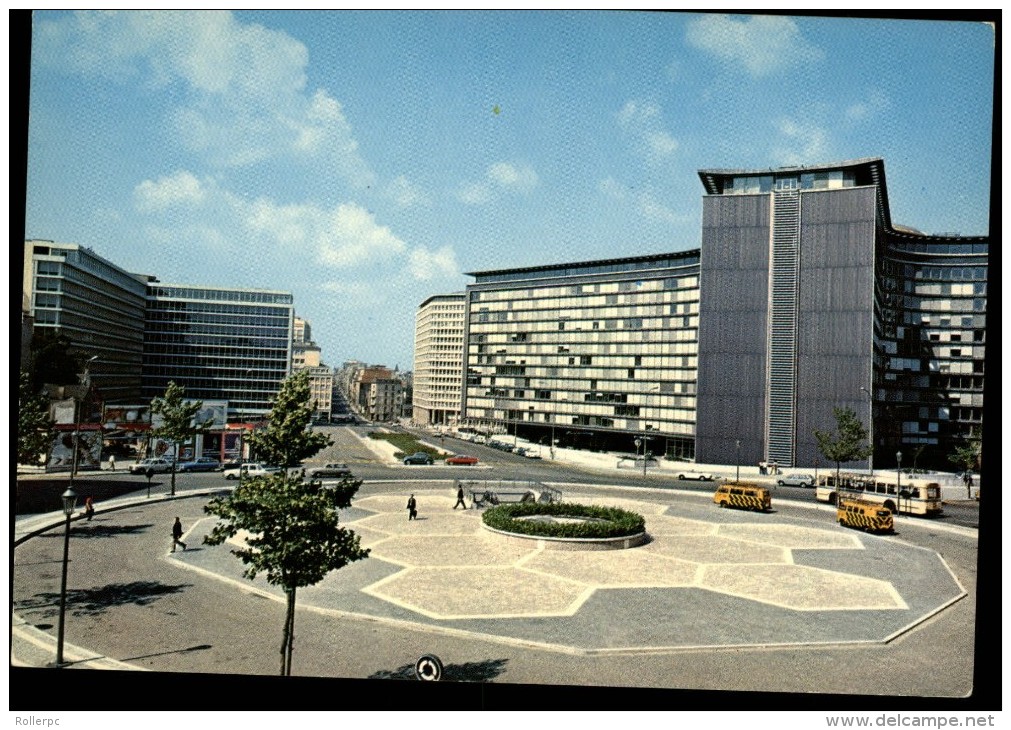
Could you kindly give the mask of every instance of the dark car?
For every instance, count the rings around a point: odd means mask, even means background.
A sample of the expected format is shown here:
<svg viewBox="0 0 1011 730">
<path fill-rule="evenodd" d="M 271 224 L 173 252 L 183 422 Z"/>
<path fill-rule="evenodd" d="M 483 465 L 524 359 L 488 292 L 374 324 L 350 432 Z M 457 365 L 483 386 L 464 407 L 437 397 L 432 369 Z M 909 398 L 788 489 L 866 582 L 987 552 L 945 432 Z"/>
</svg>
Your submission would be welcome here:
<svg viewBox="0 0 1011 730">
<path fill-rule="evenodd" d="M 449 457 L 445 460 L 447 465 L 476 465 L 479 461 L 476 457 L 464 455 L 456 455 Z"/>
<path fill-rule="evenodd" d="M 406 465 L 415 465 L 420 464 L 425 465 L 429 465 L 433 464 L 433 459 L 427 452 L 417 452 L 403 459 L 403 463 Z"/>
<path fill-rule="evenodd" d="M 176 464 L 176 472 L 205 472 L 216 471 L 222 468 L 221 462 L 215 458 L 209 457 L 198 457 L 197 459 Z"/>
<path fill-rule="evenodd" d="M 347 476 L 351 474 L 351 470 L 346 463 L 331 463 L 320 467 L 315 467 L 308 470 L 308 476 L 314 479 L 321 478 Z"/>
</svg>

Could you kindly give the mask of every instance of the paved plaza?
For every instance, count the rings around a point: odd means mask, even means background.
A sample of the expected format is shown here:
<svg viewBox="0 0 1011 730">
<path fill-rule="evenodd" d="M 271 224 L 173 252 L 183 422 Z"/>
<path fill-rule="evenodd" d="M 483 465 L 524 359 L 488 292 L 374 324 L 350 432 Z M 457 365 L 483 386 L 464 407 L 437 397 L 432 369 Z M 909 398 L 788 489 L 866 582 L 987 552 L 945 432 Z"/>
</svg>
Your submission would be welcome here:
<svg viewBox="0 0 1011 730">
<path fill-rule="evenodd" d="M 676 505 L 571 495 L 582 503 L 618 506 L 644 514 L 651 541 L 640 547 L 623 550 L 560 550 L 550 542 L 506 537 L 483 529 L 479 510 L 452 510 L 454 499 L 441 493 L 419 493 L 420 519 L 408 522 L 403 495 L 365 495 L 342 517 L 371 551 L 370 557 L 331 574 L 319 585 L 299 590 L 299 606 L 337 615 L 359 615 L 382 621 L 576 653 L 628 652 L 727 646 L 838 644 L 887 641 L 966 594 L 938 554 L 887 537 L 867 535 L 835 526 L 813 527 L 778 515 L 722 510 L 703 499 L 680 499 Z M 223 546 L 178 552 L 164 556 L 181 567 L 249 588 L 240 562 Z M 215 524 L 209 516 L 194 523 L 183 540 L 197 546 Z M 281 600 L 281 592 L 258 578 L 252 585 L 263 594 Z"/>
</svg>

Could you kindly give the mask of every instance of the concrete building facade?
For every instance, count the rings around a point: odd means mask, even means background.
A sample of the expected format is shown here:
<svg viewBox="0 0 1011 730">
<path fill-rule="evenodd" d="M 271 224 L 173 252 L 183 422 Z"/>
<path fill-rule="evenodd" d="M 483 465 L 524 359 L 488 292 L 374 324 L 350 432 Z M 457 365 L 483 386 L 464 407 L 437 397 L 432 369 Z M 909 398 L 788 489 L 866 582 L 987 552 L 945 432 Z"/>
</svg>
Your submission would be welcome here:
<svg viewBox="0 0 1011 730">
<path fill-rule="evenodd" d="M 921 455 L 920 466 L 950 467 L 947 458 L 957 443 L 982 425 L 986 329 L 986 291 L 989 238 L 924 234 L 891 222 L 883 159 L 870 158 L 834 164 L 761 170 L 701 170 L 704 189 L 701 247 L 679 253 L 474 273 L 475 282 L 466 288 L 463 419 L 586 447 L 628 449 L 637 438 L 649 451 L 710 463 L 776 461 L 782 466 L 823 464 L 813 432 L 835 428 L 834 407 L 851 408 L 866 422 L 878 467 L 896 463 L 896 451 Z"/>
<path fill-rule="evenodd" d="M 412 421 L 424 425 L 443 425 L 455 422 L 460 414 L 464 333 L 465 293 L 430 296 L 420 305 L 416 315 L 413 370 Z"/>
<path fill-rule="evenodd" d="M 145 320 L 146 277 L 129 273 L 84 246 L 40 240 L 29 240 L 24 242 L 22 316 L 30 317 L 32 333 L 46 332 L 67 336 L 72 352 L 84 358 L 98 357 L 89 367 L 92 388 L 99 399 L 108 403 L 135 402 L 140 396 Z"/>
</svg>

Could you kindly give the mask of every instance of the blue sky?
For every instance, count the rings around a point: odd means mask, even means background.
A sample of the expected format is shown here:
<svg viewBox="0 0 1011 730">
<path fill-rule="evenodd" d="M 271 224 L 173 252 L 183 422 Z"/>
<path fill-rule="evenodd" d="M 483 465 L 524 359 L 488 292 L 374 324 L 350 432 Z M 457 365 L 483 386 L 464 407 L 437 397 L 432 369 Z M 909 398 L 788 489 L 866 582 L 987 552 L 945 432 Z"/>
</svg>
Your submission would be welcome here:
<svg viewBox="0 0 1011 730">
<path fill-rule="evenodd" d="M 412 368 L 414 313 L 428 295 L 464 290 L 467 272 L 684 250 L 700 245 L 701 168 L 760 168 L 881 156 L 885 159 L 893 221 L 927 232 L 988 233 L 992 129 L 994 33 L 977 22 L 624 12 L 183 12 L 115 13 L 36 12 L 33 30 L 26 237 L 81 243 L 129 271 L 156 274 L 162 282 L 292 290 L 297 314 L 309 319 L 328 365 L 355 359 Z"/>
</svg>

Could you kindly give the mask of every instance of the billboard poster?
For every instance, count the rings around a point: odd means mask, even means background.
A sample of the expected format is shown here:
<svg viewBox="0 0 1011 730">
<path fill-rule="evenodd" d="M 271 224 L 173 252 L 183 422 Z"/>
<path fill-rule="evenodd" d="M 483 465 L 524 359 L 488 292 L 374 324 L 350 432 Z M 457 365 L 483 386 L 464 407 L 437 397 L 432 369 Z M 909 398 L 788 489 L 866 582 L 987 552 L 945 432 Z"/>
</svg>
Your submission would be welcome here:
<svg viewBox="0 0 1011 730">
<path fill-rule="evenodd" d="M 76 412 L 74 399 L 68 398 L 69 399 L 52 400 L 50 405 L 51 409 L 51 415 L 56 424 L 61 425 L 71 425 L 75 423 Z"/>
<path fill-rule="evenodd" d="M 137 426 L 147 426 L 150 422 L 150 405 L 131 405 L 127 406 L 107 406 L 104 411 L 103 423 L 107 424 L 111 424 L 118 428 L 127 429 Z"/>
<path fill-rule="evenodd" d="M 198 411 L 194 417 L 194 424 L 200 424 L 210 421 L 210 428 L 215 429 L 223 429 L 227 421 L 227 401 L 202 401 L 202 408 Z"/>
<path fill-rule="evenodd" d="M 96 469 L 100 469 L 102 441 L 102 434 L 100 430 L 82 430 L 79 435 L 78 448 L 78 471 Z M 62 431 L 55 434 L 46 467 L 47 471 L 70 471 L 72 466 L 74 447 L 74 431 Z"/>
</svg>

